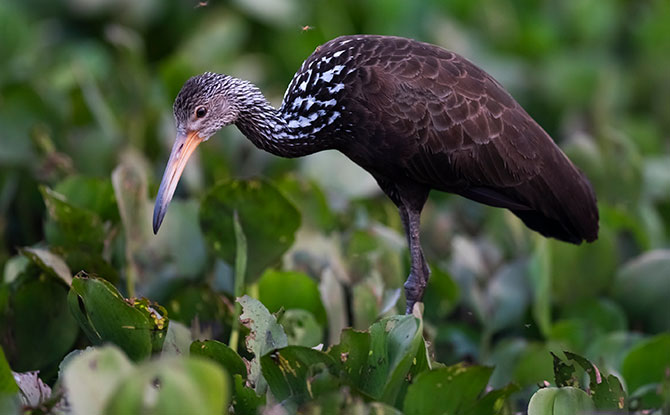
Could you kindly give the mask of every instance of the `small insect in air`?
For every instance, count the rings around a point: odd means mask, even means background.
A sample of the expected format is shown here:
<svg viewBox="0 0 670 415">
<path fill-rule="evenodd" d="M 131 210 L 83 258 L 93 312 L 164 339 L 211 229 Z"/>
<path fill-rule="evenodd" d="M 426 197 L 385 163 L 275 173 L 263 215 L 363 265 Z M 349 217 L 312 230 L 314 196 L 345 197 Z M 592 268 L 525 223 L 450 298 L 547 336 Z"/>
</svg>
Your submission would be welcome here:
<svg viewBox="0 0 670 415">
<path fill-rule="evenodd" d="M 208 0 L 206 1 L 200 1 L 196 4 L 195 8 L 205 7 L 208 6 Z"/>
<path fill-rule="evenodd" d="M 311 30 L 315 29 L 314 28 L 313 26 L 307 25 L 303 25 L 305 26 L 301 26 L 301 31 L 304 32 Z"/>
</svg>

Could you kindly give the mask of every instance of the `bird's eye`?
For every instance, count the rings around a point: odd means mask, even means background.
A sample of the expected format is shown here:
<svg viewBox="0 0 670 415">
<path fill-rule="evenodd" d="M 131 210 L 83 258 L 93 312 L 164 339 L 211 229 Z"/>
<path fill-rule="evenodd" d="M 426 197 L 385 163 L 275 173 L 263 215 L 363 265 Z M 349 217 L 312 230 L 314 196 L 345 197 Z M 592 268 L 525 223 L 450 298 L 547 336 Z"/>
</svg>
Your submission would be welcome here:
<svg viewBox="0 0 670 415">
<path fill-rule="evenodd" d="M 206 108 L 201 106 L 196 109 L 195 114 L 197 118 L 202 118 L 207 114 L 207 110 Z"/>
</svg>

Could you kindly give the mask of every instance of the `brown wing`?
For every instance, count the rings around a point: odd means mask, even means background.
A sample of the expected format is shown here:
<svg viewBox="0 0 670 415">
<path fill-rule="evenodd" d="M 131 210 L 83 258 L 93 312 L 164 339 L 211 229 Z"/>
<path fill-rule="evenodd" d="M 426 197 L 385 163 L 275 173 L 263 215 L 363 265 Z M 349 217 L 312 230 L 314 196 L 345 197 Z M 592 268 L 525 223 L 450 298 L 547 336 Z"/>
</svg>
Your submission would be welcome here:
<svg viewBox="0 0 670 415">
<path fill-rule="evenodd" d="M 370 64 L 361 68 L 361 75 L 369 79 L 360 92 L 368 109 L 373 106 L 384 126 L 376 133 L 386 137 L 401 137 L 405 141 L 400 162 L 406 175 L 413 180 L 441 190 L 453 192 L 485 204 L 509 209 L 518 216 L 531 228 L 545 235 L 575 243 L 596 240 L 598 231 L 598 216 L 595 195 L 587 179 L 570 161 L 547 134 L 492 77 L 462 57 L 432 45 L 396 38 L 384 38 L 384 44 L 377 53 L 391 57 L 380 61 L 371 53 Z"/>
</svg>

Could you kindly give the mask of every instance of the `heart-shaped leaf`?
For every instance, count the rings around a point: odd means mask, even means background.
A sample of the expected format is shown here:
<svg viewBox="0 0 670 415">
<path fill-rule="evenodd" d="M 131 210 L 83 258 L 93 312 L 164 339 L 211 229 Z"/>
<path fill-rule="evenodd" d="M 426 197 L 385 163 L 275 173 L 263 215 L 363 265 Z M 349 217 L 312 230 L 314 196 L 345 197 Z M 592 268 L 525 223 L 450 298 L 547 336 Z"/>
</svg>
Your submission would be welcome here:
<svg viewBox="0 0 670 415">
<path fill-rule="evenodd" d="M 153 352 L 160 351 L 167 331 L 168 322 L 165 311 L 161 306 L 151 303 L 145 299 L 129 301 L 122 297 L 116 288 L 104 279 L 93 277 L 80 273 L 75 278 L 67 298 L 70 310 L 91 342 L 96 345 L 108 342 L 115 344 L 123 349 L 130 358 L 137 361 L 148 356 Z"/>
<path fill-rule="evenodd" d="M 248 249 L 247 276 L 250 281 L 257 279 L 265 269 L 279 261 L 281 257 L 293 243 L 296 232 L 300 224 L 300 215 L 291 202 L 273 185 L 263 179 L 232 180 L 219 183 L 208 192 L 202 203 L 200 213 L 200 224 L 206 239 L 216 254 L 232 265 L 235 260 L 236 241 L 233 226 L 233 215 L 236 210 L 246 237 Z"/>
</svg>

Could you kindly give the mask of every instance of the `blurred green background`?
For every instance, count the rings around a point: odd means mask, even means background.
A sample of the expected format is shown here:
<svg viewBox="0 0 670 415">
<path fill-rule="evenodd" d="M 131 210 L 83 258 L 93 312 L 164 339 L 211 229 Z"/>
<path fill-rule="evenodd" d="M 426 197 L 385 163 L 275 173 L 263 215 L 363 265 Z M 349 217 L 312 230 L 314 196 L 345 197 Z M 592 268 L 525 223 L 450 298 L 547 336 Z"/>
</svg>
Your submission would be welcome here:
<svg viewBox="0 0 670 415">
<path fill-rule="evenodd" d="M 226 129 L 201 146 L 189 164 L 159 236 L 151 236 L 150 209 L 174 136 L 172 102 L 186 78 L 207 71 L 222 72 L 254 81 L 277 107 L 296 68 L 320 44 L 341 34 L 370 33 L 406 36 L 443 46 L 472 60 L 500 81 L 590 178 L 598 197 L 601 220 L 599 241 L 577 247 L 532 235 L 513 215 L 449 195 L 433 193 L 423 215 L 423 245 L 434 270 L 426 302 L 426 335 L 434 359 L 447 364 L 465 360 L 497 366 L 491 384 L 497 388 L 513 380 L 526 389 L 552 376 L 550 350 L 569 350 L 585 355 L 613 373 L 626 372 L 625 359 L 634 348 L 651 338 L 670 344 L 670 65 L 670 2 L 663 0 L 501 0 L 344 0 L 252 0 L 195 2 L 190 0 L 5 0 L 0 3 L 0 257 L 6 287 L 25 274 L 28 260 L 17 249 L 28 246 L 46 247 L 64 258 L 73 274 L 82 269 L 109 278 L 127 295 L 144 295 L 165 305 L 172 319 L 191 326 L 194 317 L 211 338 L 228 338 L 232 287 L 231 264 L 219 258 L 197 218 L 204 194 L 220 180 L 262 176 L 274 183 L 297 207 L 302 219 L 295 243 L 276 268 L 304 272 L 318 285 L 321 298 L 311 311 L 318 329 L 316 342 L 335 343 L 343 326 L 366 328 L 381 315 L 404 310 L 394 303 L 409 266 L 398 214 L 370 177 L 340 155 L 328 152 L 299 160 L 281 160 L 255 149 L 234 127 Z M 15 371 L 53 368 L 66 352 L 85 343 L 75 330 L 67 343 L 42 360 L 5 351 Z M 274 294 L 286 288 L 266 275 L 249 289 L 274 312 L 288 299 Z M 56 219 L 61 194 L 67 198 L 70 222 Z M 267 214 L 255 218 L 254 227 L 272 229 L 278 225 Z M 0 307 L 16 314 L 20 306 L 0 294 Z M 670 346 L 658 358 L 651 367 L 670 365 Z M 653 371 L 638 385 L 663 381 L 663 373 Z M 26 333 L 26 342 L 35 341 L 37 334 Z M 4 330 L 4 347 L 12 336 Z"/>
</svg>

